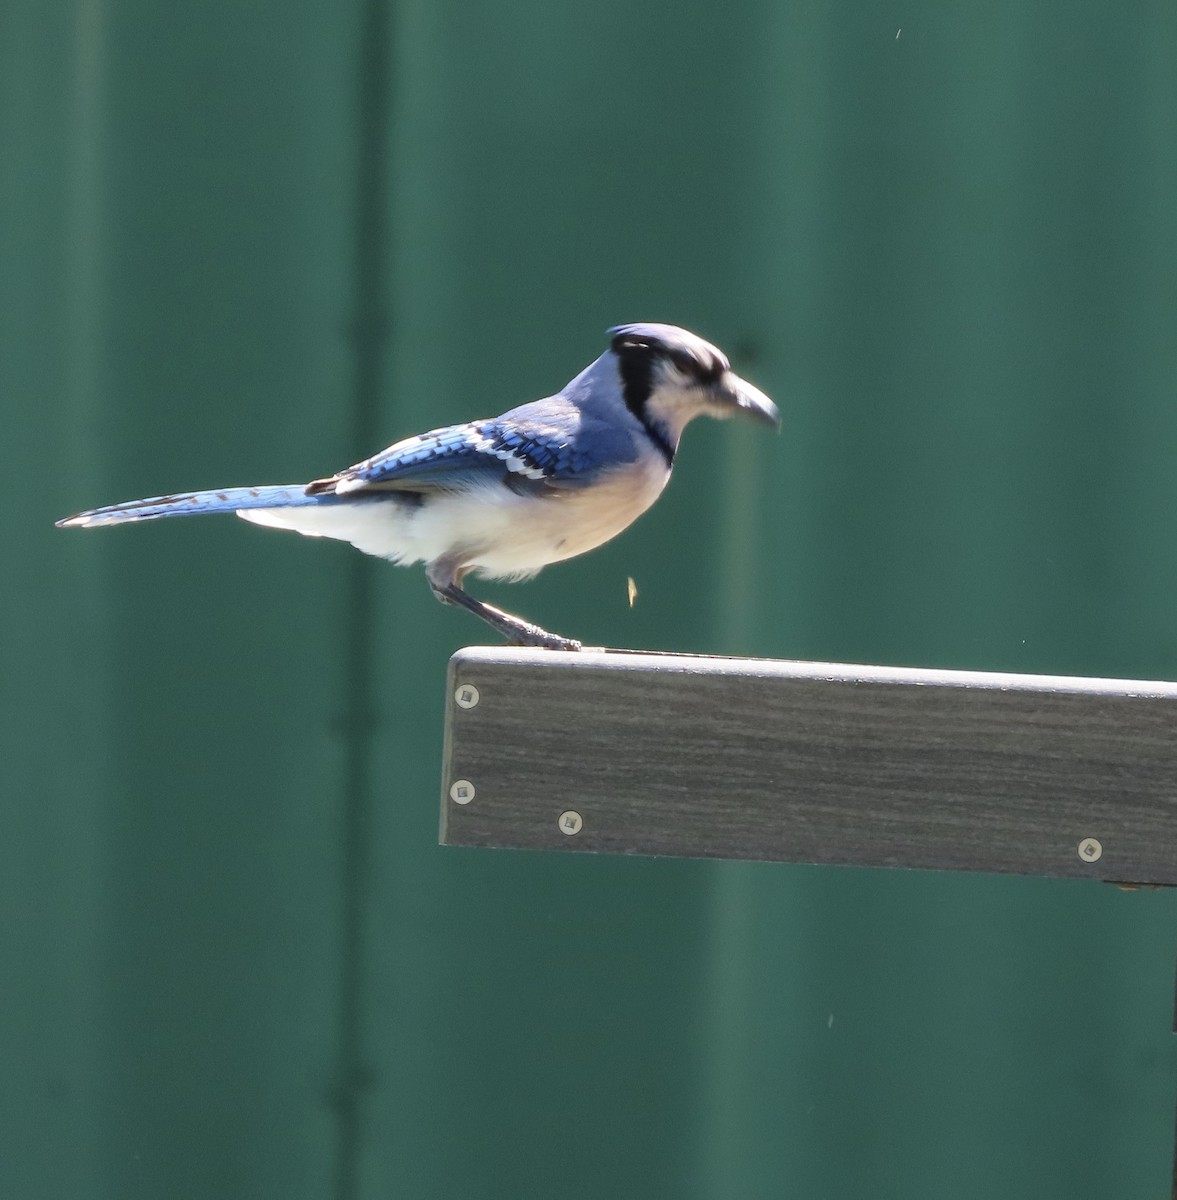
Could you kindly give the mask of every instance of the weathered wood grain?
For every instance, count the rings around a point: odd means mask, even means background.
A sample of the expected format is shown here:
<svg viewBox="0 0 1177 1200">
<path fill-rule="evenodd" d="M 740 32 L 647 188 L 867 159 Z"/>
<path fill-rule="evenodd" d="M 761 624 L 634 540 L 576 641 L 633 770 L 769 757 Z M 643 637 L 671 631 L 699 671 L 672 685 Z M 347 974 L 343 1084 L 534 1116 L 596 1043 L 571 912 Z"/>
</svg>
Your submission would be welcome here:
<svg viewBox="0 0 1177 1200">
<path fill-rule="evenodd" d="M 571 654 L 513 648 L 469 648 L 450 660 L 441 831 L 443 844 L 969 870 L 1177 885 L 1177 684 L 589 651 Z M 579 814 L 583 825 L 576 834 L 561 833 L 557 820 L 566 810 Z M 449 789 L 461 779 L 474 786 L 470 803 L 455 803 Z M 459 686 L 476 686 L 478 704 L 464 709 L 454 699 Z M 1080 856 L 1079 845 L 1087 838 L 1097 839 L 1103 851 L 1094 862 Z"/>
</svg>

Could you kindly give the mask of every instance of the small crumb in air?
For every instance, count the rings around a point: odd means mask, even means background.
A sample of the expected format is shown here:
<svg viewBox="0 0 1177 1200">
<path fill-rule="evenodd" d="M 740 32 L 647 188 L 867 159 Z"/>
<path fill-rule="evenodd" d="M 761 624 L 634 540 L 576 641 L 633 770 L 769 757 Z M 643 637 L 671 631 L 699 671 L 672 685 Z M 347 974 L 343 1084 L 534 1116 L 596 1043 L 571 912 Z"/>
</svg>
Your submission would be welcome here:
<svg viewBox="0 0 1177 1200">
<path fill-rule="evenodd" d="M 638 594 L 638 590 L 635 581 L 632 577 L 627 577 L 627 590 L 629 606 L 633 608 Z"/>
<path fill-rule="evenodd" d="M 832 1028 L 834 1021 L 834 1016 L 831 1012 L 828 1017 L 827 1024 L 827 1028 Z"/>
<path fill-rule="evenodd" d="M 901 32 L 901 28 L 897 31 L 896 36 L 896 40 L 898 40 L 900 36 Z"/>
</svg>

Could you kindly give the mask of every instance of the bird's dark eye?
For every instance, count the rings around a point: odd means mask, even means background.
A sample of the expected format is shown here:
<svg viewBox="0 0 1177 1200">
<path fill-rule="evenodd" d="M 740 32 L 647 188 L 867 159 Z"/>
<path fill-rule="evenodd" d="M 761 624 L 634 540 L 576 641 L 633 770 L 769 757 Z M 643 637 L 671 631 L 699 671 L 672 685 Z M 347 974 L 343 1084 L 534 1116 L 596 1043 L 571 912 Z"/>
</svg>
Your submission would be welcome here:
<svg viewBox="0 0 1177 1200">
<path fill-rule="evenodd" d="M 687 350 L 673 350 L 668 353 L 669 360 L 679 372 L 691 379 L 704 384 L 711 384 L 718 380 L 724 369 L 724 364 L 712 355 L 701 357 Z"/>
</svg>

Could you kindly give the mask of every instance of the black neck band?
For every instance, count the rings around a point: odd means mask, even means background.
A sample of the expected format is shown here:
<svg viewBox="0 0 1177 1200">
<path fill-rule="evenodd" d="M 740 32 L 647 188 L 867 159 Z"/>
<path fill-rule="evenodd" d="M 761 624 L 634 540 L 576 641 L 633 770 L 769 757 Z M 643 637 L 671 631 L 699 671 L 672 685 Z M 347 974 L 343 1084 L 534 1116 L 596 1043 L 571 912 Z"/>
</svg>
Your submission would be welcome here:
<svg viewBox="0 0 1177 1200">
<path fill-rule="evenodd" d="M 663 427 L 652 419 L 648 411 L 648 401 L 653 389 L 653 361 L 648 348 L 620 346 L 617 350 L 624 402 L 629 410 L 639 422 L 665 459 L 668 467 L 672 466 L 675 458 L 675 448 Z"/>
</svg>

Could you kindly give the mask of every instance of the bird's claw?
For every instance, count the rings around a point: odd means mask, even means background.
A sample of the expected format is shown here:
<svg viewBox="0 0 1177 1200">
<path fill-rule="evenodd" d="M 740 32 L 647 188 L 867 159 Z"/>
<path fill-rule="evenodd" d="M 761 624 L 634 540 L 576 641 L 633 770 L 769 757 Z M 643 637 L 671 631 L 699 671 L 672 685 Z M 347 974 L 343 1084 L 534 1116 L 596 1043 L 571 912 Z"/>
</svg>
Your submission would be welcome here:
<svg viewBox="0 0 1177 1200">
<path fill-rule="evenodd" d="M 536 626 L 529 626 L 525 629 L 521 629 L 511 640 L 511 644 L 522 646 L 535 647 L 563 651 L 578 652 L 583 649 L 582 643 L 574 639 L 565 638 L 559 635 L 550 633 Z"/>
</svg>

